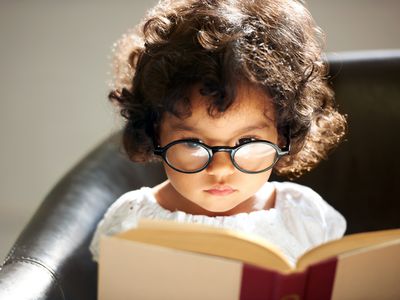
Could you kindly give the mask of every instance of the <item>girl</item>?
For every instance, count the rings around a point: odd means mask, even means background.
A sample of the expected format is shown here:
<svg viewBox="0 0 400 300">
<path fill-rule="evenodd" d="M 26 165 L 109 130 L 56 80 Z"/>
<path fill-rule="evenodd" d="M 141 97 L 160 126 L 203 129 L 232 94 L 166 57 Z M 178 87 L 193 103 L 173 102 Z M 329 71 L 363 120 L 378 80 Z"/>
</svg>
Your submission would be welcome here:
<svg viewBox="0 0 400 300">
<path fill-rule="evenodd" d="M 309 248 L 342 236 L 346 226 L 345 219 L 310 188 L 289 182 L 268 182 L 271 172 L 294 177 L 310 170 L 336 146 L 345 134 L 346 120 L 334 107 L 333 96 L 325 81 L 326 67 L 322 60 L 321 32 L 302 3 L 295 0 L 171 0 L 160 2 L 136 29 L 123 37 L 116 45 L 115 84 L 108 98 L 119 107 L 121 114 L 126 121 L 123 134 L 124 149 L 131 160 L 144 162 L 162 160 L 168 180 L 155 187 L 145 187 L 122 195 L 108 210 L 98 225 L 90 247 L 94 261 L 98 260 L 98 243 L 101 235 L 111 235 L 136 226 L 139 218 L 156 218 L 199 223 L 229 228 L 259 235 L 281 248 L 292 262 Z"/>
</svg>

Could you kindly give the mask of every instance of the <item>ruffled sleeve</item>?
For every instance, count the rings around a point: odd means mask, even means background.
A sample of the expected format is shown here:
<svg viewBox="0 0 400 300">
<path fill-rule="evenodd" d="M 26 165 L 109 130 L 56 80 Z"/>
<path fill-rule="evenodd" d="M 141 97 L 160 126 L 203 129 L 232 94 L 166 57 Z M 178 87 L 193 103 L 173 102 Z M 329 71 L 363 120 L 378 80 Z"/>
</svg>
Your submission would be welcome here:
<svg viewBox="0 0 400 300">
<path fill-rule="evenodd" d="M 277 205 L 281 211 L 287 227 L 290 232 L 298 239 L 299 243 L 306 246 L 304 251 L 329 241 L 341 238 L 344 234 L 346 229 L 346 220 L 341 214 L 325 201 L 322 197 L 309 187 L 289 182 L 275 183 L 278 193 Z"/>
<path fill-rule="evenodd" d="M 133 227 L 137 226 L 138 220 L 135 213 L 140 202 L 141 198 L 140 190 L 134 190 L 126 193 L 119 197 L 108 209 L 101 220 L 98 224 L 89 247 L 92 254 L 92 258 L 94 261 L 98 261 L 99 251 L 99 245 L 100 239 L 102 235 L 107 235 L 109 236 Z"/>
</svg>

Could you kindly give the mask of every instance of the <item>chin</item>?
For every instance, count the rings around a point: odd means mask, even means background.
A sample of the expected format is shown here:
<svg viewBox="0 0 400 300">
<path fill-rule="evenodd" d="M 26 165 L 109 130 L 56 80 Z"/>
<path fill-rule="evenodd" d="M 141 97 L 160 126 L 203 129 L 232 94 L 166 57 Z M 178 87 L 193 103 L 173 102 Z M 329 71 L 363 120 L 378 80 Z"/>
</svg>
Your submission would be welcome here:
<svg viewBox="0 0 400 300">
<path fill-rule="evenodd" d="M 215 213 L 225 213 L 231 210 L 232 208 L 233 210 L 233 207 L 225 208 L 208 208 L 204 207 L 203 209 L 207 210 L 208 212 Z"/>
<path fill-rule="evenodd" d="M 201 205 L 199 206 L 208 212 L 215 214 L 215 213 L 219 213 L 228 215 L 230 214 L 225 214 L 232 210 L 240 204 L 224 205 L 215 205 L 215 203 L 212 204 L 208 205 Z"/>
</svg>

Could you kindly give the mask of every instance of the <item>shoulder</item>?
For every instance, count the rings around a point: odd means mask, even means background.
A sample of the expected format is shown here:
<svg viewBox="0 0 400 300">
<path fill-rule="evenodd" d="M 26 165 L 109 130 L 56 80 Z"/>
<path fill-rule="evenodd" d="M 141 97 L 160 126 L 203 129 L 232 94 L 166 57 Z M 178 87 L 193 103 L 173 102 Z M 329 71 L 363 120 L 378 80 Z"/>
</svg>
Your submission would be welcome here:
<svg viewBox="0 0 400 300">
<path fill-rule="evenodd" d="M 304 208 L 322 211 L 333 209 L 333 207 L 326 202 L 318 193 L 311 188 L 303 185 L 291 182 L 273 182 L 276 189 L 277 205 L 286 206 L 292 205 L 300 209 Z"/>
<path fill-rule="evenodd" d="M 139 205 L 143 202 L 145 194 L 145 189 L 147 188 L 143 188 L 139 189 L 127 192 L 122 195 L 115 201 L 114 201 L 104 214 L 103 220 L 111 218 L 116 218 L 116 217 L 127 213 L 132 205 Z"/>
<path fill-rule="evenodd" d="M 295 183 L 289 182 L 274 182 L 276 190 L 276 207 L 281 210 L 286 221 L 296 230 L 300 231 L 304 230 L 314 234 L 313 238 L 315 243 L 320 243 L 315 240 L 322 242 L 342 237 L 346 229 L 346 220 L 338 211 L 323 199 L 319 194 L 309 187 Z"/>
<path fill-rule="evenodd" d="M 320 195 L 312 189 L 309 187 L 297 183 L 285 181 L 286 182 L 272 182 L 274 185 L 277 191 L 280 195 L 283 195 L 294 199 L 298 199 L 298 200 L 304 197 L 318 198 Z"/>
<path fill-rule="evenodd" d="M 147 196 L 149 187 L 142 187 L 141 189 L 130 191 L 122 195 L 108 208 L 103 217 L 98 223 L 89 248 L 93 255 L 93 259 L 97 261 L 98 257 L 98 249 L 101 235 L 112 235 L 136 226 L 138 219 L 137 213 L 142 207 L 146 205 L 148 198 Z"/>
</svg>

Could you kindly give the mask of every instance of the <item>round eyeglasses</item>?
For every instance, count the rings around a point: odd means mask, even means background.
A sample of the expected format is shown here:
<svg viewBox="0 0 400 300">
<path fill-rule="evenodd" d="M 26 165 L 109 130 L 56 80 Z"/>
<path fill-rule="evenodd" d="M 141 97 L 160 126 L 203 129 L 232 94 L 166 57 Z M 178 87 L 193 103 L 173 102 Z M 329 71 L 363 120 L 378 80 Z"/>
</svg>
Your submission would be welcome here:
<svg viewBox="0 0 400 300">
<path fill-rule="evenodd" d="M 211 163 L 213 155 L 217 152 L 229 152 L 232 163 L 237 169 L 245 173 L 254 174 L 264 172 L 272 168 L 282 156 L 289 154 L 290 148 L 290 142 L 288 137 L 286 146 L 282 149 L 275 144 L 265 140 L 250 140 L 233 147 L 227 146 L 217 146 L 211 147 L 197 140 L 189 139 L 176 140 L 163 147 L 158 146 L 154 151 L 154 154 L 162 157 L 165 162 L 174 170 L 184 173 L 196 173 L 202 171 Z"/>
</svg>

